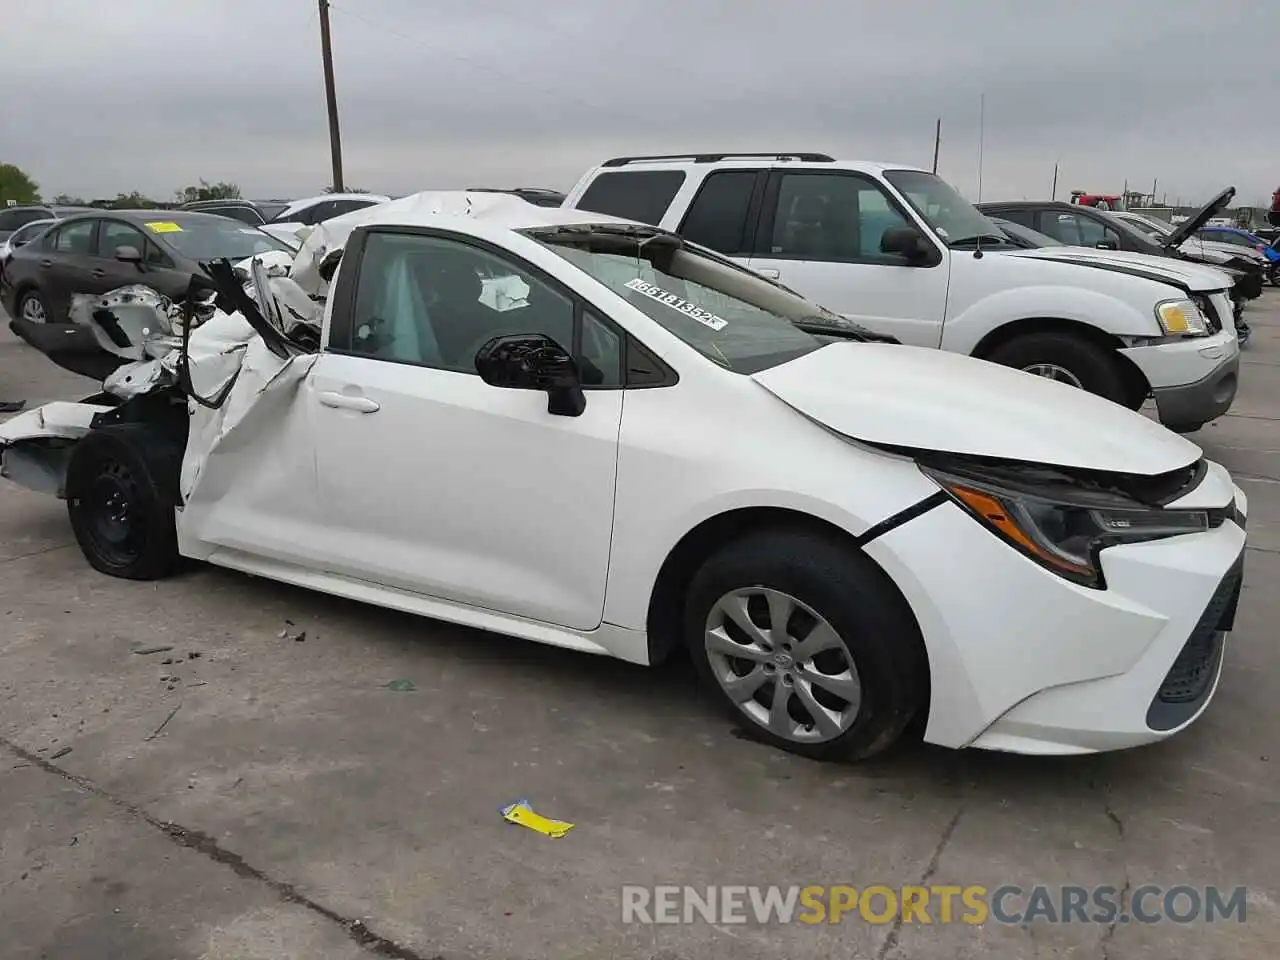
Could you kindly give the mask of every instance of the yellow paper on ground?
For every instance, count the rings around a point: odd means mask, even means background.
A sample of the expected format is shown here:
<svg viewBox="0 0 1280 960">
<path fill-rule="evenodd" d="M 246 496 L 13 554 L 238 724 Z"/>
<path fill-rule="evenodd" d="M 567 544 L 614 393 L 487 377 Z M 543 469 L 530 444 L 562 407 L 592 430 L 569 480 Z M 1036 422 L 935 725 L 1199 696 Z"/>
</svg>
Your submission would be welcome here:
<svg viewBox="0 0 1280 960">
<path fill-rule="evenodd" d="M 564 836 L 574 827 L 573 823 L 548 818 L 536 813 L 529 805 L 527 801 L 522 799 L 502 809 L 502 816 L 509 822 L 523 826 L 553 838 L 560 838 Z"/>
</svg>

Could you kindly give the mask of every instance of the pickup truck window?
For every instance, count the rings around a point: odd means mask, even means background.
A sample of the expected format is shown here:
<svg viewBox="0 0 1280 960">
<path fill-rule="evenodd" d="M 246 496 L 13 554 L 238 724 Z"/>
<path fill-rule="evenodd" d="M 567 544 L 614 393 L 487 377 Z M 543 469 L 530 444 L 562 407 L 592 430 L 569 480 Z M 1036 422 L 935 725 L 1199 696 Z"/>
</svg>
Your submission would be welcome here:
<svg viewBox="0 0 1280 960">
<path fill-rule="evenodd" d="M 659 224 L 685 179 L 684 171 L 661 170 L 657 171 L 623 171 L 602 173 L 588 186 L 576 205 L 578 209 L 609 215 L 653 225 Z"/>
<path fill-rule="evenodd" d="M 679 238 L 661 232 L 646 236 L 608 225 L 596 225 L 591 230 L 542 228 L 525 232 L 597 280 L 680 339 L 717 364 L 735 372 L 749 374 L 783 363 L 823 347 L 826 342 L 794 326 L 793 322 L 808 320 L 830 324 L 833 318 L 817 306 L 741 268 L 684 247 Z"/>
<path fill-rule="evenodd" d="M 678 232 L 688 240 L 727 255 L 743 253 L 748 250 L 745 234 L 749 207 L 758 174 L 756 170 L 728 170 L 711 173 L 700 187 Z"/>
<path fill-rule="evenodd" d="M 965 246 L 978 243 L 1002 243 L 1005 239 L 995 225 L 946 181 L 933 174 L 916 170 L 891 170 L 884 173 L 885 178 L 904 195 L 916 212 L 925 219 L 941 239 L 950 246 Z"/>
<path fill-rule="evenodd" d="M 814 261 L 866 261 L 901 264 L 903 258 L 880 252 L 881 239 L 887 230 L 907 224 L 907 219 L 890 201 L 880 186 L 871 179 L 857 174 L 790 173 L 782 175 L 769 256 L 797 258 Z"/>
</svg>

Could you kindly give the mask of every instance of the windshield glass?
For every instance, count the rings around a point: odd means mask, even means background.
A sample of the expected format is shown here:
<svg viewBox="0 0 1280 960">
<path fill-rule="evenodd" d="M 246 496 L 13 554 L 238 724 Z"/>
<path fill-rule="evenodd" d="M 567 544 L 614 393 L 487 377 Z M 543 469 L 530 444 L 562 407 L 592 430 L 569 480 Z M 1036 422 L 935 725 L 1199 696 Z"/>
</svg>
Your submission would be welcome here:
<svg viewBox="0 0 1280 960">
<path fill-rule="evenodd" d="M 921 171 L 903 170 L 890 170 L 885 173 L 886 179 L 902 193 L 911 205 L 929 224 L 943 241 L 951 245 L 973 244 L 978 240 L 999 244 L 1008 242 L 996 225 L 966 200 L 948 183 L 935 175 Z"/>
<path fill-rule="evenodd" d="M 792 325 L 796 322 L 845 327 L 840 317 L 744 269 L 686 247 L 678 237 L 660 231 L 598 224 L 578 227 L 537 228 L 526 233 L 609 288 L 686 343 L 716 363 L 737 373 L 750 374 L 791 360 L 825 346 L 823 340 Z"/>
<path fill-rule="evenodd" d="M 206 218 L 184 217 L 179 221 L 158 219 L 146 222 L 147 227 L 183 256 L 200 261 L 224 258 L 234 261 L 272 251 L 294 252 L 289 246 L 260 230 L 237 221 L 209 214 Z"/>
<path fill-rule="evenodd" d="M 1161 244 L 1167 234 L 1159 234 L 1153 239 L 1152 234 L 1155 228 L 1146 231 L 1125 218 L 1117 215 L 1113 212 L 1098 210 L 1097 215 L 1103 218 L 1111 225 L 1125 235 L 1149 245 L 1154 242 Z"/>
<path fill-rule="evenodd" d="M 1042 247 L 1061 246 L 1065 245 L 1059 240 L 1018 223 L 996 218 L 991 218 L 1003 231 L 1038 248 Z"/>
<path fill-rule="evenodd" d="M 1144 232 L 1154 233 L 1158 236 L 1163 237 L 1169 235 L 1172 231 L 1172 227 L 1153 218 L 1136 214 L 1132 214 L 1119 219 Z"/>
<path fill-rule="evenodd" d="M 256 205 L 266 219 L 269 221 L 273 219 L 285 210 L 289 205 L 283 202 L 265 201 L 256 201 Z"/>
</svg>

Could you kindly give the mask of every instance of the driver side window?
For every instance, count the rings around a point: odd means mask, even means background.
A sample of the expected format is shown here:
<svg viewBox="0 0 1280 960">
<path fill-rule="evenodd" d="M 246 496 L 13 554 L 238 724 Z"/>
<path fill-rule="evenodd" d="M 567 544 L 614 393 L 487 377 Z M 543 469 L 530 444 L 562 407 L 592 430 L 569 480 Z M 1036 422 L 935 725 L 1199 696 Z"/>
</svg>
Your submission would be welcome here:
<svg viewBox="0 0 1280 960">
<path fill-rule="evenodd" d="M 574 300 L 508 260 L 477 247 L 446 238 L 406 234 L 372 233 L 367 238 L 361 258 L 351 331 L 350 351 L 356 355 L 476 375 L 475 354 L 494 336 L 537 333 L 547 336 L 578 357 L 584 386 L 616 386 L 621 383 L 620 338 L 604 323 L 589 317 L 580 325 Z"/>
<path fill-rule="evenodd" d="M 769 256 L 801 259 L 809 261 L 902 263 L 902 257 L 881 252 L 881 241 L 886 230 L 908 225 L 908 221 L 889 200 L 881 188 L 870 179 L 851 174 L 783 174 L 778 192 L 777 207 Z"/>
</svg>

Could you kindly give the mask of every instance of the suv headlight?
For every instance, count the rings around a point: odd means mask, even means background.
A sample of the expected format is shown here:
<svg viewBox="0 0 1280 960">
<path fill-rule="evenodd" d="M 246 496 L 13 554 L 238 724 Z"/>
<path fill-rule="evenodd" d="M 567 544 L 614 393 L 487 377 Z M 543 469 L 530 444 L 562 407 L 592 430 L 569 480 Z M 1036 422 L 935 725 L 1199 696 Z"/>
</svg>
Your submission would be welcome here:
<svg viewBox="0 0 1280 960">
<path fill-rule="evenodd" d="M 1156 306 L 1155 312 L 1157 320 L 1166 334 L 1172 336 L 1205 336 L 1208 332 L 1208 321 L 1195 302 L 1189 299 L 1178 299 L 1159 302 Z"/>
<path fill-rule="evenodd" d="M 1077 503 L 1061 495 L 1049 497 L 1012 489 L 983 480 L 947 474 L 924 466 L 920 468 L 941 486 L 958 505 L 1003 540 L 1039 564 L 1069 580 L 1096 589 L 1106 588 L 1098 555 L 1102 549 L 1115 544 L 1149 541 L 1209 530 L 1209 515 L 1203 510 L 1167 510 L 1156 508 L 1118 508 L 1089 504 L 1085 496 Z"/>
</svg>

